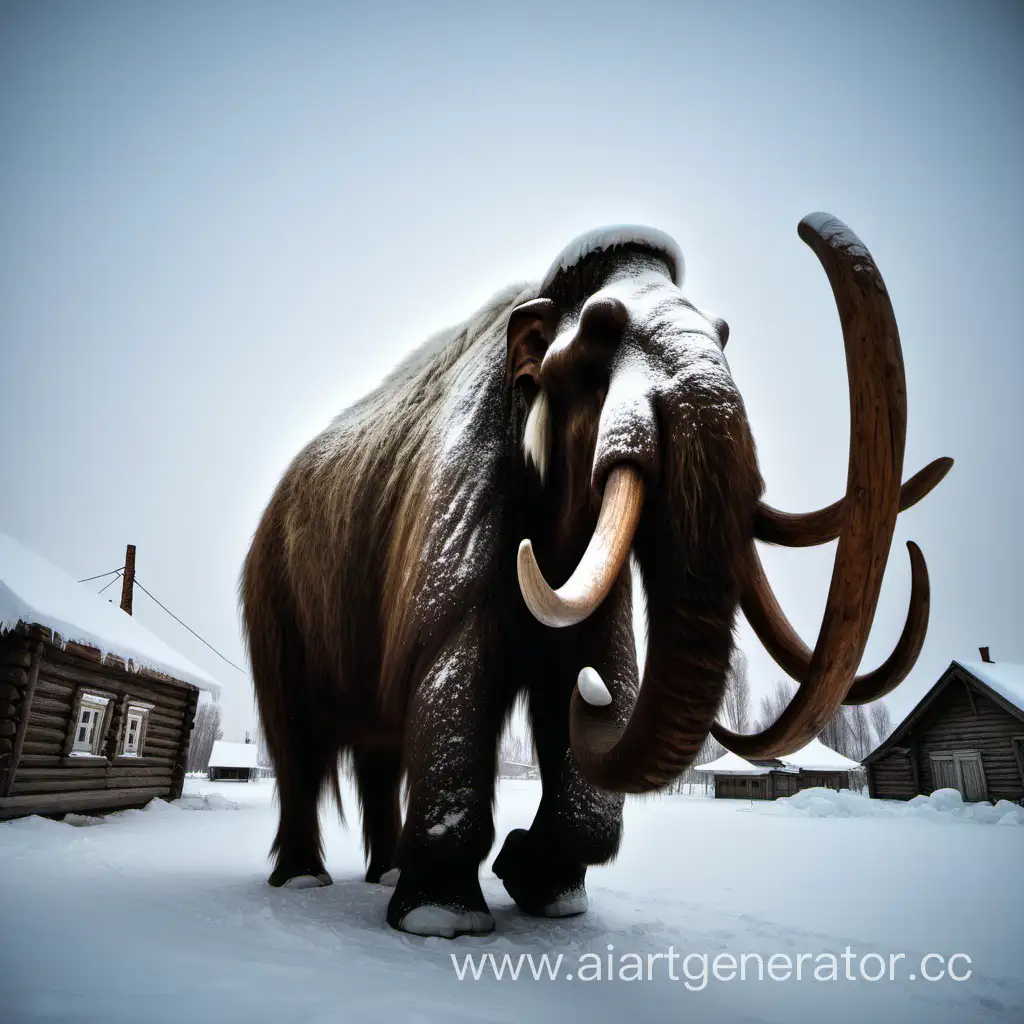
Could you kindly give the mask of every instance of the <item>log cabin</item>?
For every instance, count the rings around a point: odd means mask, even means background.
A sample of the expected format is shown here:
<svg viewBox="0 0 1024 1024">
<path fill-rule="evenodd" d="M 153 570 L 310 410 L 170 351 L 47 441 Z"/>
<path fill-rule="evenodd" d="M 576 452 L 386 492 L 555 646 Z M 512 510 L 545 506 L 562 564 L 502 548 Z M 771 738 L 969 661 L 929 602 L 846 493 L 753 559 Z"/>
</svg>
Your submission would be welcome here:
<svg viewBox="0 0 1024 1024">
<path fill-rule="evenodd" d="M 871 797 L 905 800 L 943 788 L 958 789 L 965 801 L 999 801 L 1024 802 L 1024 666 L 991 661 L 988 648 L 981 648 L 981 662 L 952 662 L 941 677 L 890 736 L 864 759 Z"/>
<path fill-rule="evenodd" d="M 792 755 L 776 758 L 747 760 L 731 752 L 727 752 L 715 761 L 699 766 L 694 770 L 713 775 L 715 798 L 761 799 L 769 800 L 792 795 L 802 790 L 814 787 L 823 787 L 838 790 L 851 787 L 850 773 L 860 768 L 859 763 L 842 755 L 815 739 Z"/>
<path fill-rule="evenodd" d="M 216 740 L 213 745 L 207 771 L 209 781 L 235 781 L 248 782 L 259 778 L 258 746 L 250 742 L 244 743 Z"/>
<path fill-rule="evenodd" d="M 188 746 L 200 691 L 219 697 L 220 687 L 210 676 L 168 646 L 130 615 L 80 584 L 53 565 L 0 532 L 0 820 L 32 814 L 56 816 L 71 812 L 99 812 L 142 806 L 155 797 L 171 800 L 181 796 Z"/>
</svg>

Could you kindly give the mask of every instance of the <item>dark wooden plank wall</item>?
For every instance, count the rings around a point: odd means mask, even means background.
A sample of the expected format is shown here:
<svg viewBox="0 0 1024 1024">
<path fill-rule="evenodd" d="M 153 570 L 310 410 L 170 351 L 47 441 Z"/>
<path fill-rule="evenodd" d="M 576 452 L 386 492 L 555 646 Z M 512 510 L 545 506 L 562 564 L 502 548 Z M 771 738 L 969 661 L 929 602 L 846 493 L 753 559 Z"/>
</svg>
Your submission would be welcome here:
<svg viewBox="0 0 1024 1024">
<path fill-rule="evenodd" d="M 715 775 L 715 798 L 734 799 L 768 799 L 769 776 L 765 775 L 754 777 L 726 775 Z"/>
<path fill-rule="evenodd" d="M 0 803 L 0 818 L 32 813 L 62 813 L 70 810 L 111 808 L 143 804 L 155 796 L 173 799 L 181 795 L 187 749 L 198 699 L 198 688 L 150 678 L 111 664 L 102 665 L 79 654 L 47 643 L 44 648 L 24 736 L 20 760 Z M 86 689 L 114 697 L 107 723 L 104 759 L 71 755 L 78 695 Z M 152 703 L 140 757 L 119 757 L 125 696 Z M 23 650 L 25 639 L 9 633 L 0 652 Z"/>
<path fill-rule="evenodd" d="M 248 782 L 255 776 L 256 769 L 232 767 L 212 767 L 208 769 L 208 776 L 211 781 L 239 781 Z"/>
<path fill-rule="evenodd" d="M 717 798 L 774 799 L 792 795 L 802 790 L 814 787 L 823 787 L 837 790 L 849 787 L 849 773 L 835 772 L 773 772 L 755 777 L 746 776 L 715 775 L 715 794 Z"/>
<path fill-rule="evenodd" d="M 792 795 L 805 789 L 819 787 L 838 790 L 849 787 L 849 773 L 841 772 L 810 772 L 802 771 L 798 773 L 780 772 L 773 772 L 770 776 L 772 787 L 772 796 L 777 798 Z"/>
<path fill-rule="evenodd" d="M 32 689 L 36 674 L 33 670 L 34 655 L 38 647 L 38 642 L 18 634 L 10 633 L 0 638 L 0 799 L 8 794 L 13 780 L 15 762 L 23 746 Z"/>
<path fill-rule="evenodd" d="M 887 799 L 910 800 L 920 791 L 915 781 L 913 765 L 909 751 L 902 749 L 896 749 L 868 766 L 869 793 L 873 798 Z"/>
<path fill-rule="evenodd" d="M 1014 748 L 1014 739 L 1024 738 L 1024 723 L 997 704 L 968 681 L 955 676 L 946 686 L 922 718 L 900 741 L 901 745 L 869 765 L 869 784 L 871 795 L 880 798 L 908 800 L 921 793 L 930 794 L 936 789 L 930 758 L 932 752 L 977 751 L 981 754 L 987 789 L 986 799 L 1020 801 L 1024 796 L 1024 782 L 1021 763 Z"/>
<path fill-rule="evenodd" d="M 987 798 L 993 801 L 1004 799 L 1016 801 L 1024 797 L 1024 785 L 1019 764 L 1013 748 L 1013 737 L 1024 736 L 1024 724 L 970 684 L 954 679 L 938 697 L 927 715 L 912 731 L 913 745 L 916 749 L 921 792 L 931 794 L 935 786 L 929 755 L 933 751 L 976 750 L 981 753 L 987 788 Z"/>
</svg>

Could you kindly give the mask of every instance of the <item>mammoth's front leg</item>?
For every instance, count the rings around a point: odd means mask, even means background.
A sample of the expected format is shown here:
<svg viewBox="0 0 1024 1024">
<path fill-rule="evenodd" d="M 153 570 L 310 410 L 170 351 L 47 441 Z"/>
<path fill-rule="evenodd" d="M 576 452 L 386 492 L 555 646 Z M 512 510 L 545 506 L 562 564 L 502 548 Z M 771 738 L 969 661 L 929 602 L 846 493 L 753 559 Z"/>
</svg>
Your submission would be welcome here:
<svg viewBox="0 0 1024 1024">
<path fill-rule="evenodd" d="M 581 669 L 588 666 L 598 672 L 613 696 L 613 715 L 625 723 L 636 700 L 638 677 L 632 623 L 631 584 L 627 569 L 601 607 L 587 621 L 563 630 L 546 629 L 538 638 L 530 670 L 523 673 L 529 681 L 529 710 L 542 778 L 542 798 L 530 830 L 518 829 L 509 834 L 492 868 L 522 911 L 539 916 L 558 917 L 578 914 L 587 910 L 586 867 L 607 862 L 617 854 L 621 835 L 623 795 L 597 789 L 583 778 L 569 750 L 569 713 L 571 696 Z"/>
<path fill-rule="evenodd" d="M 480 631 L 471 622 L 443 649 L 418 686 L 408 712 L 405 742 L 409 784 L 408 811 L 397 858 L 400 874 L 386 917 L 391 926 L 414 934 L 446 936 L 490 931 L 495 926 L 479 884 L 479 866 L 495 839 L 492 812 L 496 745 L 502 719 L 503 702 L 495 684 L 501 676 L 487 672 L 480 646 Z"/>
</svg>

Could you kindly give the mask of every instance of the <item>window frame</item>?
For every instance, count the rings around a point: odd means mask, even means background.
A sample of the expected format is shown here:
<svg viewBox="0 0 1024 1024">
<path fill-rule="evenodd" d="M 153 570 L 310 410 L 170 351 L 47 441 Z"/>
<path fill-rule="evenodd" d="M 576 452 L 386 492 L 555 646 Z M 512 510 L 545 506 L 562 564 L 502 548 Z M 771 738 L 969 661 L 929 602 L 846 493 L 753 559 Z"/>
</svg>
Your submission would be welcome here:
<svg viewBox="0 0 1024 1024">
<path fill-rule="evenodd" d="M 78 758 L 96 758 L 106 760 L 106 756 L 103 752 L 109 729 L 114 698 L 112 694 L 83 687 L 77 691 L 71 722 L 72 726 L 66 755 Z M 82 726 L 82 716 L 85 711 L 97 712 L 98 716 L 95 722 L 87 749 L 79 748 L 78 734 Z"/>
<path fill-rule="evenodd" d="M 150 712 L 156 708 L 154 704 L 137 698 L 125 697 L 122 715 L 122 724 L 118 741 L 118 758 L 135 758 L 143 756 L 144 745 L 148 728 Z M 139 727 L 134 751 L 129 751 L 127 747 L 132 719 L 139 720 Z"/>
</svg>

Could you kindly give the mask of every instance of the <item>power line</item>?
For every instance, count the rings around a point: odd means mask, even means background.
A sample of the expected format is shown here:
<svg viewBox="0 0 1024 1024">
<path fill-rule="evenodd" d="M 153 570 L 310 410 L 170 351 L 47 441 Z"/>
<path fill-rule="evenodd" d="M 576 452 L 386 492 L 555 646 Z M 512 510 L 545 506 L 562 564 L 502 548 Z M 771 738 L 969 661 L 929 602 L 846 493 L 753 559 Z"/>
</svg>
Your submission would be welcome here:
<svg viewBox="0 0 1024 1024">
<path fill-rule="evenodd" d="M 168 614 L 219 657 L 232 667 L 243 674 L 247 674 L 244 670 L 222 654 L 171 611 L 144 587 L 136 576 L 133 582 Z"/>
<path fill-rule="evenodd" d="M 98 595 L 101 594 L 112 585 L 117 582 L 118 579 L 122 578 L 122 574 L 120 570 L 117 570 L 117 575 L 104 586 L 98 593 Z"/>
<path fill-rule="evenodd" d="M 81 583 L 88 582 L 106 577 L 115 573 L 119 573 L 125 568 L 122 566 L 117 569 L 84 579 L 77 582 Z"/>
</svg>

